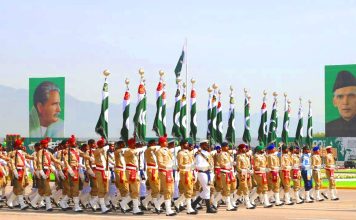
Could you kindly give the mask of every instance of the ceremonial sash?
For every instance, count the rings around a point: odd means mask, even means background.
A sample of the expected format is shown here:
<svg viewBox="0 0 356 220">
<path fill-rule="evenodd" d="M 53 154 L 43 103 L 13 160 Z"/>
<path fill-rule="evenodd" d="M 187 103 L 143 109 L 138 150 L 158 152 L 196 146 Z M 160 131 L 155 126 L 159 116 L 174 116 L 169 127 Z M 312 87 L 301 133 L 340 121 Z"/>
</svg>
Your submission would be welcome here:
<svg viewBox="0 0 356 220">
<path fill-rule="evenodd" d="M 20 152 L 16 151 L 16 155 L 18 155 L 22 161 L 23 163 L 23 165 L 22 166 L 16 165 L 17 166 L 18 178 L 19 181 L 22 181 L 24 174 L 25 158 Z"/>
<path fill-rule="evenodd" d="M 131 182 L 135 182 L 137 178 L 137 167 L 135 165 L 131 164 L 126 164 L 126 170 L 130 171 L 129 172 L 129 181 Z"/>
<path fill-rule="evenodd" d="M 288 170 L 282 170 L 282 174 L 285 181 L 289 181 L 290 179 L 290 171 Z"/>
<path fill-rule="evenodd" d="M 272 180 L 275 184 L 277 182 L 278 178 L 278 172 L 276 171 L 270 171 L 270 172 L 272 176 Z"/>
<path fill-rule="evenodd" d="M 96 163 L 95 171 L 100 172 L 103 180 L 106 181 L 108 177 L 107 177 L 105 173 L 104 166 L 100 165 L 97 165 Z M 97 176 L 96 177 L 97 179 Z"/>
<path fill-rule="evenodd" d="M 162 172 L 166 173 L 166 183 L 171 183 L 173 182 L 173 178 L 172 173 L 173 175 L 173 170 L 170 170 L 162 169 L 160 167 L 159 171 Z"/>
<path fill-rule="evenodd" d="M 215 168 L 215 170 L 214 168 L 217 180 L 220 180 L 221 178 L 220 171 L 221 173 L 221 168 Z"/>
<path fill-rule="evenodd" d="M 156 166 L 156 164 L 151 163 L 147 163 L 147 167 L 148 171 L 150 168 L 151 172 L 151 180 L 154 181 L 156 180 L 156 169 L 157 171 Z"/>
<path fill-rule="evenodd" d="M 299 169 L 293 169 L 292 172 L 292 178 L 295 180 L 297 180 L 299 176 Z"/>
</svg>

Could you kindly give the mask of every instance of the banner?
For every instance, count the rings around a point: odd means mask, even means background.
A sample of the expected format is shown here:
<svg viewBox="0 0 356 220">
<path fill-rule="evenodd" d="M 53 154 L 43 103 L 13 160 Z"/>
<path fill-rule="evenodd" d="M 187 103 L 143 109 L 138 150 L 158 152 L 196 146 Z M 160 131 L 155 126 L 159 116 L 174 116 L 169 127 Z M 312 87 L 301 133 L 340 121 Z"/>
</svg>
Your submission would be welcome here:
<svg viewBox="0 0 356 220">
<path fill-rule="evenodd" d="M 50 78 L 29 78 L 29 137 L 35 138 L 48 137 L 54 137 L 61 138 L 64 136 L 65 96 L 65 77 L 52 77 Z"/>
<path fill-rule="evenodd" d="M 350 65 L 345 65 L 325 66 L 325 127 L 326 137 L 356 137 L 356 64 Z"/>
</svg>

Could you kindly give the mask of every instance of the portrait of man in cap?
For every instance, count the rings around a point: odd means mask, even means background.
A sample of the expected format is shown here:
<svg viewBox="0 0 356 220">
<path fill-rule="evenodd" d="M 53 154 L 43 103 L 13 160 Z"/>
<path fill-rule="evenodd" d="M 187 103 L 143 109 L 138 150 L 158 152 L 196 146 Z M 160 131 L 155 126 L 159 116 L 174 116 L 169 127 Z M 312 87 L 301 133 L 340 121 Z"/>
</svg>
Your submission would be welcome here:
<svg viewBox="0 0 356 220">
<path fill-rule="evenodd" d="M 64 121 L 59 117 L 62 110 L 61 105 L 61 101 L 60 90 L 58 86 L 54 83 L 50 81 L 43 81 L 36 87 L 33 93 L 33 98 L 32 102 L 33 104 L 30 108 L 30 114 L 29 116 L 30 120 L 29 133 L 30 137 L 64 137 Z"/>
<path fill-rule="evenodd" d="M 333 86 L 333 95 L 332 102 L 334 107 L 338 110 L 340 117 L 336 119 L 326 123 L 326 127 L 325 129 L 327 137 L 356 137 L 356 79 L 354 75 L 349 71 L 344 70 L 338 72 L 336 78 L 335 82 Z"/>
</svg>

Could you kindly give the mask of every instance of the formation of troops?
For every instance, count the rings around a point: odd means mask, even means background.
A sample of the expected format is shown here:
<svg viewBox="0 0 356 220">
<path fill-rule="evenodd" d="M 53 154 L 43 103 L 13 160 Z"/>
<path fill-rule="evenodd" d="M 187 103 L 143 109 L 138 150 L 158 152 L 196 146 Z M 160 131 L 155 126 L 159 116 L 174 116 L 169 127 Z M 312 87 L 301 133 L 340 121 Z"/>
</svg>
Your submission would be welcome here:
<svg viewBox="0 0 356 220">
<path fill-rule="evenodd" d="M 173 216 L 182 211 L 194 216 L 202 209 L 207 213 L 217 213 L 218 207 L 225 204 L 227 211 L 236 211 L 239 206 L 254 210 L 258 205 L 267 208 L 275 206 L 292 205 L 304 203 L 320 202 L 325 199 L 338 200 L 334 179 L 335 162 L 331 146 L 326 147 L 327 154 L 325 158 L 321 158 L 321 150 L 318 145 L 313 148 L 270 144 L 266 147 L 258 146 L 252 149 L 249 145 L 241 144 L 235 147 L 223 142 L 220 146 L 211 146 L 208 140 L 203 140 L 197 145 L 193 145 L 187 141 L 168 141 L 166 137 L 161 137 L 156 140 L 151 140 L 145 145 L 130 138 L 126 143 L 122 141 L 108 143 L 103 139 L 96 141 L 91 139 L 79 147 L 74 135 L 62 142 L 54 150 L 47 147 L 51 139 L 46 138 L 35 144 L 32 155 L 28 155 L 21 139 L 15 141 L 13 151 L 7 152 L 3 146 L 0 150 L 0 187 L 2 206 L 24 210 L 28 208 L 52 211 L 55 206 L 64 211 L 69 210 L 76 212 L 91 211 L 105 213 L 112 211 L 119 211 L 136 215 L 143 215 L 144 211 Z M 321 192 L 321 172 L 324 168 L 329 184 L 328 190 Z M 5 193 L 5 186 L 12 187 L 11 193 Z M 51 182 L 51 172 L 55 177 L 54 183 Z"/>
</svg>

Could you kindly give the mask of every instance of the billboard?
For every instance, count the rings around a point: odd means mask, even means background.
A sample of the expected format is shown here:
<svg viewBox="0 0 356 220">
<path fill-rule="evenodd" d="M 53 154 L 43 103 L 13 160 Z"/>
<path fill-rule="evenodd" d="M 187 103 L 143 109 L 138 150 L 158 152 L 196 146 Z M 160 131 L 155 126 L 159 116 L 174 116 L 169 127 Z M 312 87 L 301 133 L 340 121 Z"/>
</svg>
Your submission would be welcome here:
<svg viewBox="0 0 356 220">
<path fill-rule="evenodd" d="M 356 64 L 352 64 L 350 65 L 335 65 L 325 66 L 325 129 L 326 137 L 356 137 Z"/>
<path fill-rule="evenodd" d="M 29 137 L 36 138 L 47 137 L 56 138 L 60 138 L 64 136 L 65 100 L 65 77 L 52 77 L 50 78 L 30 78 L 29 81 Z"/>
</svg>

